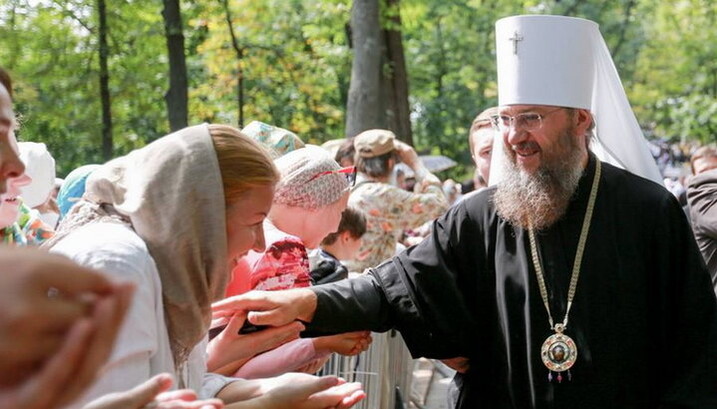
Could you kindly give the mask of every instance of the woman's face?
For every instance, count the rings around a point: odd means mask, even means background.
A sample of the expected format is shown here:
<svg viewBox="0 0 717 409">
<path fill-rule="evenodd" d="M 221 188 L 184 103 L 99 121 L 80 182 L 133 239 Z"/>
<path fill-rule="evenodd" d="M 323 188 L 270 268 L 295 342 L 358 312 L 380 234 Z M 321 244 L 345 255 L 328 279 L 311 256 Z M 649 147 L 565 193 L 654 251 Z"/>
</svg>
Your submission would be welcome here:
<svg viewBox="0 0 717 409">
<path fill-rule="evenodd" d="M 5 181 L 5 192 L 0 193 L 0 228 L 4 228 L 13 224 L 17 219 L 19 211 L 20 200 L 18 198 L 21 193 L 21 187 L 27 185 L 31 182 L 31 178 L 24 173 L 20 173 L 19 176 L 14 176 L 8 177 Z M 9 129 L 5 135 L 8 149 L 12 151 L 11 153 L 16 157 L 19 151 L 13 128 Z M 24 167 L 19 167 L 20 171 L 24 171 Z"/>
<path fill-rule="evenodd" d="M 317 248 L 321 241 L 329 234 L 335 232 L 338 228 L 341 218 L 341 214 L 346 208 L 349 196 L 349 191 L 343 194 L 339 200 L 327 206 L 320 208 L 313 212 L 311 212 L 311 216 L 307 219 L 306 228 L 306 234 L 301 237 L 304 243 L 307 248 Z"/>
<path fill-rule="evenodd" d="M 19 211 L 20 202 L 19 197 L 21 193 L 21 187 L 29 184 L 31 180 L 29 176 L 23 174 L 19 177 L 9 178 L 7 181 L 7 191 L 0 195 L 0 228 L 4 228 L 13 224 L 17 219 Z"/>
<path fill-rule="evenodd" d="M 227 208 L 227 243 L 229 260 L 233 261 L 245 255 L 249 250 L 264 251 L 265 246 L 263 222 L 271 208 L 275 185 L 256 186 L 246 191 L 242 198 L 236 201 Z"/>
</svg>

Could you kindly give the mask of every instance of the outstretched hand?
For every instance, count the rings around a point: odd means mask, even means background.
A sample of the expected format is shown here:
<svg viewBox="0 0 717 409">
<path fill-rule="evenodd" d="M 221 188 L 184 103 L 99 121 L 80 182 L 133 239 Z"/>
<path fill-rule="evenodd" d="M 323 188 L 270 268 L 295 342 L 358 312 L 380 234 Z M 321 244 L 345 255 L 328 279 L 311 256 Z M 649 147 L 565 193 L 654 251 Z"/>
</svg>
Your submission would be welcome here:
<svg viewBox="0 0 717 409">
<path fill-rule="evenodd" d="M 225 406 L 220 399 L 198 400 L 195 392 L 187 389 L 167 392 L 173 383 L 171 376 L 165 373 L 157 375 L 128 391 L 113 393 L 101 397 L 84 406 L 83 409 L 141 409 L 152 406 L 157 409 L 221 409 Z"/>
<path fill-rule="evenodd" d="M 317 377 L 305 374 L 292 373 L 277 377 L 279 385 L 268 391 L 262 398 L 265 402 L 265 408 L 322 409 L 332 408 L 341 409 L 349 408 L 365 398 L 365 394 L 360 383 L 347 383 L 342 379 L 331 376 L 317 378 Z"/>
<path fill-rule="evenodd" d="M 352 332 L 320 337 L 313 339 L 315 348 L 317 351 L 328 352 L 334 352 L 342 355 L 349 356 L 356 355 L 368 349 L 372 341 L 371 333 L 368 331 L 358 331 L 356 332 Z"/>
<path fill-rule="evenodd" d="M 258 325 L 281 326 L 286 325 L 296 320 L 311 322 L 316 309 L 317 299 L 315 293 L 308 289 L 292 289 L 279 291 L 253 291 L 217 302 L 212 305 L 213 321 L 228 322 L 231 317 L 237 313 L 242 314 L 247 314 L 247 319 L 253 324 Z"/>
</svg>

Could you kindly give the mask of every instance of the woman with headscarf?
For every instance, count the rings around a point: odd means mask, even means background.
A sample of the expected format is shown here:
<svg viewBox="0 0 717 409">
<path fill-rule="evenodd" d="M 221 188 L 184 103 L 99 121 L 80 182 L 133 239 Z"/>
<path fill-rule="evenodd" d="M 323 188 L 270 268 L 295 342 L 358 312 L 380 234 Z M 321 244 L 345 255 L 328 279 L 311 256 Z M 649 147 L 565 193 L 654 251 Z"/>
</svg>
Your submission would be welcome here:
<svg viewBox="0 0 717 409">
<path fill-rule="evenodd" d="M 258 385 L 206 373 L 205 352 L 211 302 L 220 298 L 224 292 L 231 262 L 251 249 L 262 250 L 264 246 L 262 223 L 269 211 L 278 174 L 268 155 L 261 146 L 232 127 L 219 125 L 198 125 L 180 130 L 128 155 L 111 161 L 94 171 L 87 181 L 83 199 L 74 206 L 61 225 L 57 235 L 48 245 L 54 252 L 65 255 L 81 264 L 95 268 L 118 280 L 133 281 L 137 286 L 137 291 L 109 362 L 98 381 L 75 407 L 107 393 L 126 390 L 158 373 L 168 372 L 176 377 L 178 387 L 194 389 L 201 398 L 218 397 L 229 402 L 251 399 L 233 404 L 232 408 L 264 407 L 269 408 L 298 407 L 316 408 L 349 406 L 363 396 L 357 385 L 345 384 L 325 392 L 332 396 L 325 405 L 304 406 L 309 395 L 291 385 L 287 388 L 286 379 Z M 298 333 L 302 326 L 295 323 L 266 331 Z M 325 387 L 338 384 L 338 380 L 320 380 Z M 312 386 L 318 381 L 302 378 L 305 384 Z"/>
<path fill-rule="evenodd" d="M 249 252 L 233 271 L 233 277 L 226 296 L 236 295 L 251 290 L 278 290 L 310 286 L 311 281 L 307 248 L 317 248 L 322 239 L 337 229 L 348 200 L 349 192 L 355 177 L 355 168 L 341 168 L 325 150 L 314 146 L 309 146 L 287 153 L 274 161 L 281 175 L 273 201 L 273 206 L 263 226 L 267 242 L 266 250 Z M 313 373 L 320 369 L 331 353 L 336 352 L 345 355 L 355 355 L 368 348 L 371 341 L 370 333 L 365 331 L 308 339 L 297 339 L 251 359 L 228 362 L 221 349 L 209 349 L 209 369 L 244 378 L 255 378 L 275 375 L 290 371 Z M 233 336 L 231 331 L 224 336 Z"/>
</svg>

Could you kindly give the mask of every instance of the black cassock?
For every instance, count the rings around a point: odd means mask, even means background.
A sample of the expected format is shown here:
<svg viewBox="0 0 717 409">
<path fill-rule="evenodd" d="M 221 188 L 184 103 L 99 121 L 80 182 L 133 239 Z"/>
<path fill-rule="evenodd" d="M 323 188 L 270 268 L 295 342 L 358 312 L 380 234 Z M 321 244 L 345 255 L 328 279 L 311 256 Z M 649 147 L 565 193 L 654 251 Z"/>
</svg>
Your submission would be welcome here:
<svg viewBox="0 0 717 409">
<path fill-rule="evenodd" d="M 318 294 L 318 308 L 309 329 L 313 334 L 364 329 L 379 331 L 398 328 L 413 355 L 436 358 L 469 357 L 471 370 L 455 379 L 460 387 L 459 408 L 717 408 L 717 303 L 711 282 L 681 207 L 671 194 L 656 184 L 604 163 L 602 174 L 574 301 L 565 333 L 577 342 L 578 358 L 571 371 L 573 381 L 550 382 L 539 352 L 544 341 L 551 334 L 531 260 L 528 233 L 498 218 L 492 203 L 492 188 L 462 202 L 435 222 L 432 236 L 359 278 L 313 288 Z M 565 312 L 568 286 L 597 159 L 592 156 L 565 216 L 550 228 L 536 235 L 554 320 L 561 323 Z"/>
</svg>

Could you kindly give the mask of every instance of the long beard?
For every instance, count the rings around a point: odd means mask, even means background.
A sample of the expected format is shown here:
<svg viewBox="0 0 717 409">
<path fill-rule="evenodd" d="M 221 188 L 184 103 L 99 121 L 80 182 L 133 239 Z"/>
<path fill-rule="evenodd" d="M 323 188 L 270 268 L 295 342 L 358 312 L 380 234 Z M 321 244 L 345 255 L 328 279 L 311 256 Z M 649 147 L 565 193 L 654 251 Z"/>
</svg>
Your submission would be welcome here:
<svg viewBox="0 0 717 409">
<path fill-rule="evenodd" d="M 503 179 L 498 185 L 494 198 L 494 203 L 499 216 L 513 225 L 525 229 L 532 228 L 541 230 L 551 226 L 564 215 L 583 173 L 583 169 L 580 152 L 581 148 L 573 134 L 572 129 L 568 128 L 558 135 L 559 141 L 553 153 L 548 155 L 544 150 L 540 166 L 532 175 L 519 168 L 516 162 L 516 153 L 511 150 L 509 146 L 505 146 L 506 154 L 503 169 Z"/>
</svg>

